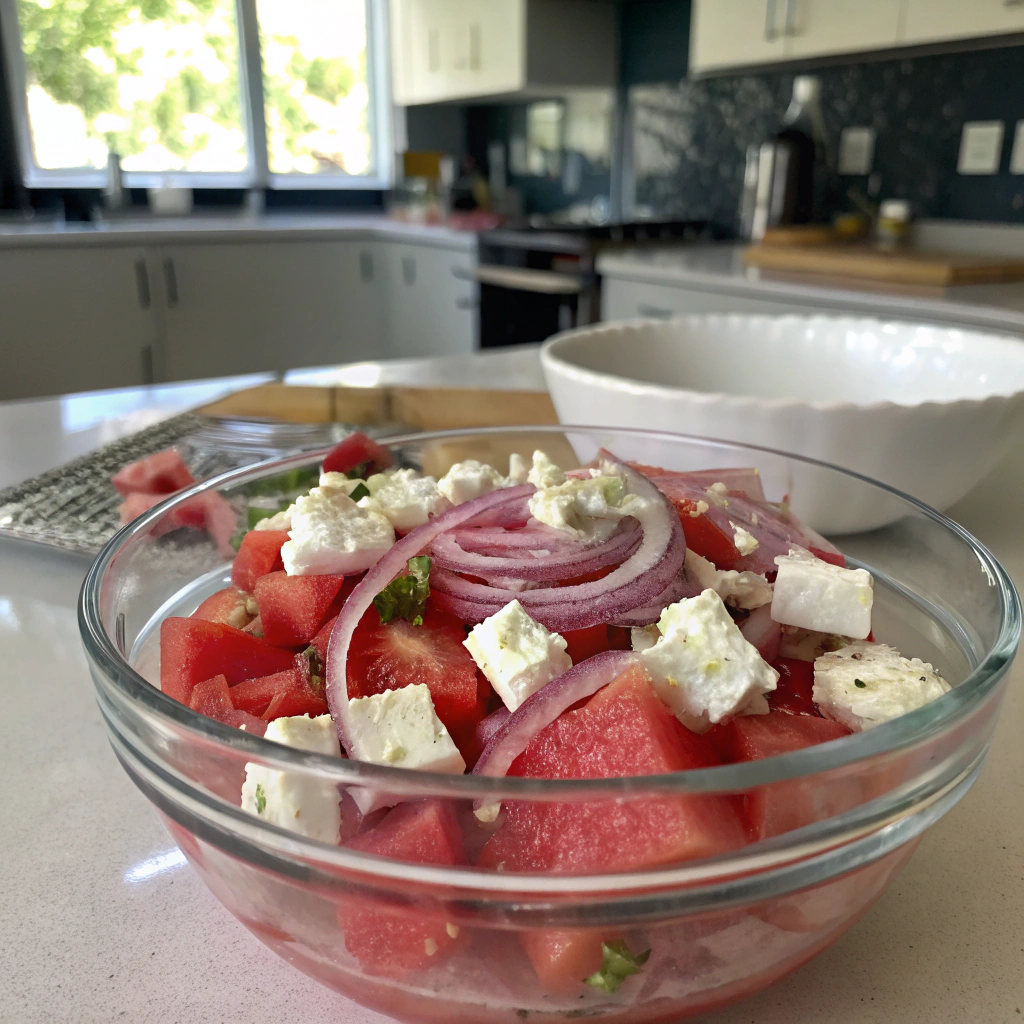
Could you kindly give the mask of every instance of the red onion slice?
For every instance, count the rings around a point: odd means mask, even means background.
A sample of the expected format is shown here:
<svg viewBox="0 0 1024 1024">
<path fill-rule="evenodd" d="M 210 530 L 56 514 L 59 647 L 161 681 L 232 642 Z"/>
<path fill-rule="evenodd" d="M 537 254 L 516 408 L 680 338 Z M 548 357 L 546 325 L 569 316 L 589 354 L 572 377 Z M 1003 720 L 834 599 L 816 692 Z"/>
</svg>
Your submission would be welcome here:
<svg viewBox="0 0 1024 1024">
<path fill-rule="evenodd" d="M 349 753 L 348 724 L 349 703 L 347 681 L 347 657 L 353 633 L 363 614 L 372 605 L 374 597 L 395 578 L 406 571 L 408 560 L 426 550 L 437 536 L 483 512 L 500 509 L 505 504 L 519 504 L 533 492 L 532 484 L 498 490 L 457 506 L 419 526 L 399 540 L 366 574 L 353 590 L 344 604 L 332 631 L 328 647 L 325 691 L 329 708 L 335 722 L 342 745 Z"/>
<path fill-rule="evenodd" d="M 517 757 L 524 752 L 532 739 L 575 703 L 592 695 L 614 680 L 630 667 L 640 663 L 639 656 L 631 651 L 608 651 L 593 656 L 574 666 L 542 687 L 506 718 L 486 745 L 473 770 L 473 774 L 494 777 L 504 777 Z M 498 810 L 497 804 L 478 801 L 476 814 L 483 820 L 493 820 Z"/>
<path fill-rule="evenodd" d="M 665 608 L 683 599 L 697 596 L 704 588 L 693 572 L 684 564 L 683 570 L 669 585 L 666 590 L 646 606 L 629 611 L 617 616 L 611 624 L 630 627 L 651 625 L 657 622 Z"/>
<path fill-rule="evenodd" d="M 483 510 L 465 521 L 459 523 L 463 526 L 504 528 L 514 528 L 526 526 L 531 517 L 528 504 L 529 495 L 536 489 L 531 485 L 522 485 L 514 488 L 499 489 L 498 493 L 508 494 L 514 491 L 520 496 L 525 495 L 515 502 L 509 501 Z"/>
</svg>

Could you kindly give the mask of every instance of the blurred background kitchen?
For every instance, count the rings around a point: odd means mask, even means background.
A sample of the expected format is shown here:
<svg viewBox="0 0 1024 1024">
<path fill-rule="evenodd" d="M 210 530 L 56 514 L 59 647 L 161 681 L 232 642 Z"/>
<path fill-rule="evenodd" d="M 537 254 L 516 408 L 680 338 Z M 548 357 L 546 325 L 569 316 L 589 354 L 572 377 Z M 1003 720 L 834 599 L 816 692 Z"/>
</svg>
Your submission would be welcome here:
<svg viewBox="0 0 1024 1024">
<path fill-rule="evenodd" d="M 554 331 L 603 319 L 715 311 L 850 311 L 1024 333 L 1024 170 L 1024 2 L 1010 0 L 373 0 L 0 0 L 0 399 L 402 356 L 448 355 L 545 339 Z"/>
</svg>

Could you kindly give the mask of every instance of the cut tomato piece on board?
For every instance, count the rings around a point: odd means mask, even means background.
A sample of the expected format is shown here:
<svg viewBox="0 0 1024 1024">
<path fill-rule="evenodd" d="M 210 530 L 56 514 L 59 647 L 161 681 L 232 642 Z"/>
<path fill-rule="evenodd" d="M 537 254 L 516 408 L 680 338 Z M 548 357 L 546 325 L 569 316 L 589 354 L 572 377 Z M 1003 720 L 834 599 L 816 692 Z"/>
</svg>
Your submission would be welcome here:
<svg viewBox="0 0 1024 1024">
<path fill-rule="evenodd" d="M 813 699 L 813 662 L 784 658 L 779 658 L 771 662 L 780 675 L 776 689 L 766 695 L 769 706 L 773 711 L 793 715 L 804 715 L 823 718 Z"/>
<path fill-rule="evenodd" d="M 520 933 L 520 941 L 543 988 L 552 993 L 570 994 L 584 991 L 584 979 L 601 969 L 603 960 L 602 943 L 615 936 L 589 929 L 538 929 Z"/>
<path fill-rule="evenodd" d="M 744 844 L 744 831 L 734 801 L 727 797 L 687 795 L 562 803 L 508 801 L 505 821 L 484 847 L 480 862 L 487 867 L 509 871 L 582 873 L 627 871 L 719 854 Z M 585 707 L 565 713 L 535 736 L 508 774 L 539 778 L 610 778 L 653 775 L 720 764 L 713 742 L 684 728 L 658 698 L 644 669 L 631 668 L 595 695 Z"/>
<path fill-rule="evenodd" d="M 196 683 L 224 674 L 229 684 L 283 670 L 292 666 L 292 654 L 267 644 L 262 640 L 226 624 L 191 618 L 170 617 L 162 621 L 160 635 L 160 671 L 162 692 L 187 705 Z"/>
<path fill-rule="evenodd" d="M 309 643 L 315 636 L 328 617 L 336 599 L 345 585 L 346 577 L 337 575 L 315 575 L 289 576 L 282 569 L 258 577 L 252 591 L 262 620 L 264 641 L 276 646 L 297 646 Z"/>
<path fill-rule="evenodd" d="M 328 708 L 322 685 L 316 686 L 299 666 L 293 664 L 291 668 L 268 675 L 245 680 L 230 687 L 230 695 L 233 706 L 269 722 L 281 717 L 301 716 L 307 714 L 313 717 L 328 713 Z"/>
<path fill-rule="evenodd" d="M 748 832 L 752 839 L 757 840 L 780 834 L 831 816 L 851 805 L 844 799 L 841 807 L 836 806 L 837 792 L 830 783 L 819 780 L 796 779 L 764 785 L 743 795 L 743 802 Z M 733 761 L 748 761 L 776 756 L 840 738 L 851 733 L 844 725 L 822 718 L 773 711 L 767 715 L 734 717 L 724 728 L 722 743 L 731 747 Z"/>
<path fill-rule="evenodd" d="M 453 616 L 428 606 L 420 626 L 398 618 L 382 624 L 374 607 L 369 609 L 354 632 L 348 655 L 347 677 L 350 697 L 364 697 L 422 682 L 429 688 L 437 715 L 453 735 L 468 727 L 472 731 L 483 716 L 476 664 L 463 644 L 466 634 L 464 625 Z"/>
<path fill-rule="evenodd" d="M 281 549 L 289 537 L 288 531 L 264 530 L 251 530 L 244 535 L 232 566 L 232 580 L 236 587 L 251 594 L 259 577 L 284 568 L 281 558 Z"/>
<path fill-rule="evenodd" d="M 393 457 L 389 449 L 374 442 L 362 432 L 355 432 L 344 439 L 330 451 L 323 461 L 322 468 L 324 472 L 349 473 L 354 470 L 361 469 L 360 475 L 364 477 L 380 472 L 393 464 Z"/>
<path fill-rule="evenodd" d="M 448 920 L 442 910 L 417 906 L 399 909 L 368 897 L 342 897 L 338 904 L 338 922 L 344 932 L 346 948 L 367 973 L 396 977 L 440 961 L 458 936 L 460 930 Z M 462 841 L 454 811 L 448 803 L 438 800 L 403 803 L 387 813 L 376 826 L 347 842 L 349 848 L 377 856 L 410 863 L 455 866 L 464 862 Z"/>
<path fill-rule="evenodd" d="M 126 465 L 113 476 L 111 481 L 116 490 L 124 496 L 136 493 L 167 495 L 195 483 L 194 478 L 177 451 L 173 449 L 167 449 Z"/>
<path fill-rule="evenodd" d="M 213 622 L 219 622 L 241 629 L 248 625 L 254 617 L 246 609 L 248 595 L 232 586 L 218 591 L 201 603 L 191 617 Z"/>
</svg>

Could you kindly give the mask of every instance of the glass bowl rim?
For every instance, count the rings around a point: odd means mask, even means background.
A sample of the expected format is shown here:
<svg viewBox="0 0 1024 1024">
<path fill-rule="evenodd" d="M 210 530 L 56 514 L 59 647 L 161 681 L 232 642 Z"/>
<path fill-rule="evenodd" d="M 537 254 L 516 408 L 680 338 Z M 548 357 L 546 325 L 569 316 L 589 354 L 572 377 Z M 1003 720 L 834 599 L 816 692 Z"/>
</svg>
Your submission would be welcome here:
<svg viewBox="0 0 1024 1024">
<path fill-rule="evenodd" d="M 919 745 L 953 724 L 989 695 L 1012 661 L 1021 636 L 1021 608 L 1019 596 L 1005 569 L 973 535 L 943 514 L 895 488 L 861 474 L 819 460 L 762 446 L 660 430 L 589 425 L 558 424 L 487 427 L 387 435 L 376 440 L 385 445 L 418 444 L 431 441 L 491 435 L 606 432 L 766 454 L 820 467 L 888 492 L 959 538 L 972 550 L 1000 595 L 1000 621 L 996 640 L 968 676 L 939 699 L 882 725 L 820 745 L 756 761 L 656 775 L 608 779 L 549 780 L 421 772 L 305 752 L 239 730 L 206 717 L 171 698 L 136 672 L 102 626 L 100 599 L 104 576 L 123 547 L 174 506 L 199 494 L 269 473 L 305 465 L 322 458 L 333 446 L 309 450 L 231 470 L 174 494 L 119 530 L 97 555 L 83 582 L 78 605 L 79 628 L 87 656 L 120 695 L 158 718 L 183 726 L 206 745 L 254 757 L 279 770 L 301 770 L 344 785 L 360 785 L 413 795 L 468 799 L 591 798 L 605 796 L 735 793 L 770 783 L 809 777 Z M 324 845 L 306 839 L 313 848 Z"/>
</svg>

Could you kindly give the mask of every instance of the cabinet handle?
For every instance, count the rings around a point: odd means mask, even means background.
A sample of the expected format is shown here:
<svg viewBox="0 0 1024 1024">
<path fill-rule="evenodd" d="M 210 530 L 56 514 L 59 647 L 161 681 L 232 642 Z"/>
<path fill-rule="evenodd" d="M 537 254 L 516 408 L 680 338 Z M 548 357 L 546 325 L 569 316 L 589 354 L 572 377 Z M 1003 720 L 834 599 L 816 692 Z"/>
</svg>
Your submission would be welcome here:
<svg viewBox="0 0 1024 1024">
<path fill-rule="evenodd" d="M 671 319 L 676 315 L 674 311 L 666 308 L 653 306 L 646 304 L 639 304 L 637 308 L 638 316 L 652 319 L 667 320 Z"/>
<path fill-rule="evenodd" d="M 469 27 L 469 64 L 470 70 L 476 71 L 480 70 L 481 64 L 481 38 L 480 25 L 477 23 L 471 23 Z"/>
<path fill-rule="evenodd" d="M 177 306 L 179 299 L 178 286 L 177 282 L 175 265 L 172 257 L 165 257 L 163 261 L 163 267 L 165 282 L 167 302 L 168 306 L 172 307 Z"/>
<path fill-rule="evenodd" d="M 402 257 L 402 270 L 404 283 L 408 286 L 414 285 L 416 281 L 416 265 L 414 257 Z"/>
<path fill-rule="evenodd" d="M 367 252 L 360 252 L 360 272 L 361 280 L 365 283 L 372 282 L 374 273 L 372 253 Z"/>
<path fill-rule="evenodd" d="M 150 385 L 154 383 L 153 348 L 152 344 L 146 344 L 141 347 L 142 380 L 143 384 Z"/>
<path fill-rule="evenodd" d="M 776 16 L 776 0 L 766 0 L 766 12 L 764 32 L 764 37 L 766 42 L 773 42 L 777 39 Z"/>
<path fill-rule="evenodd" d="M 437 29 L 428 29 L 428 70 L 431 72 L 437 72 L 440 67 L 439 42 L 439 34 Z"/>
<path fill-rule="evenodd" d="M 1008 8 L 1012 8 L 1024 6 L 1024 0 L 1003 0 L 1003 6 Z"/>
<path fill-rule="evenodd" d="M 794 7 L 793 0 L 785 0 L 785 4 L 783 22 L 783 29 L 782 36 L 789 38 L 797 34 L 793 26 L 793 20 L 792 16 Z"/>
<path fill-rule="evenodd" d="M 140 308 L 147 311 L 151 306 L 151 294 L 148 271 L 145 259 L 140 257 L 135 260 L 134 266 L 138 300 Z"/>
</svg>

